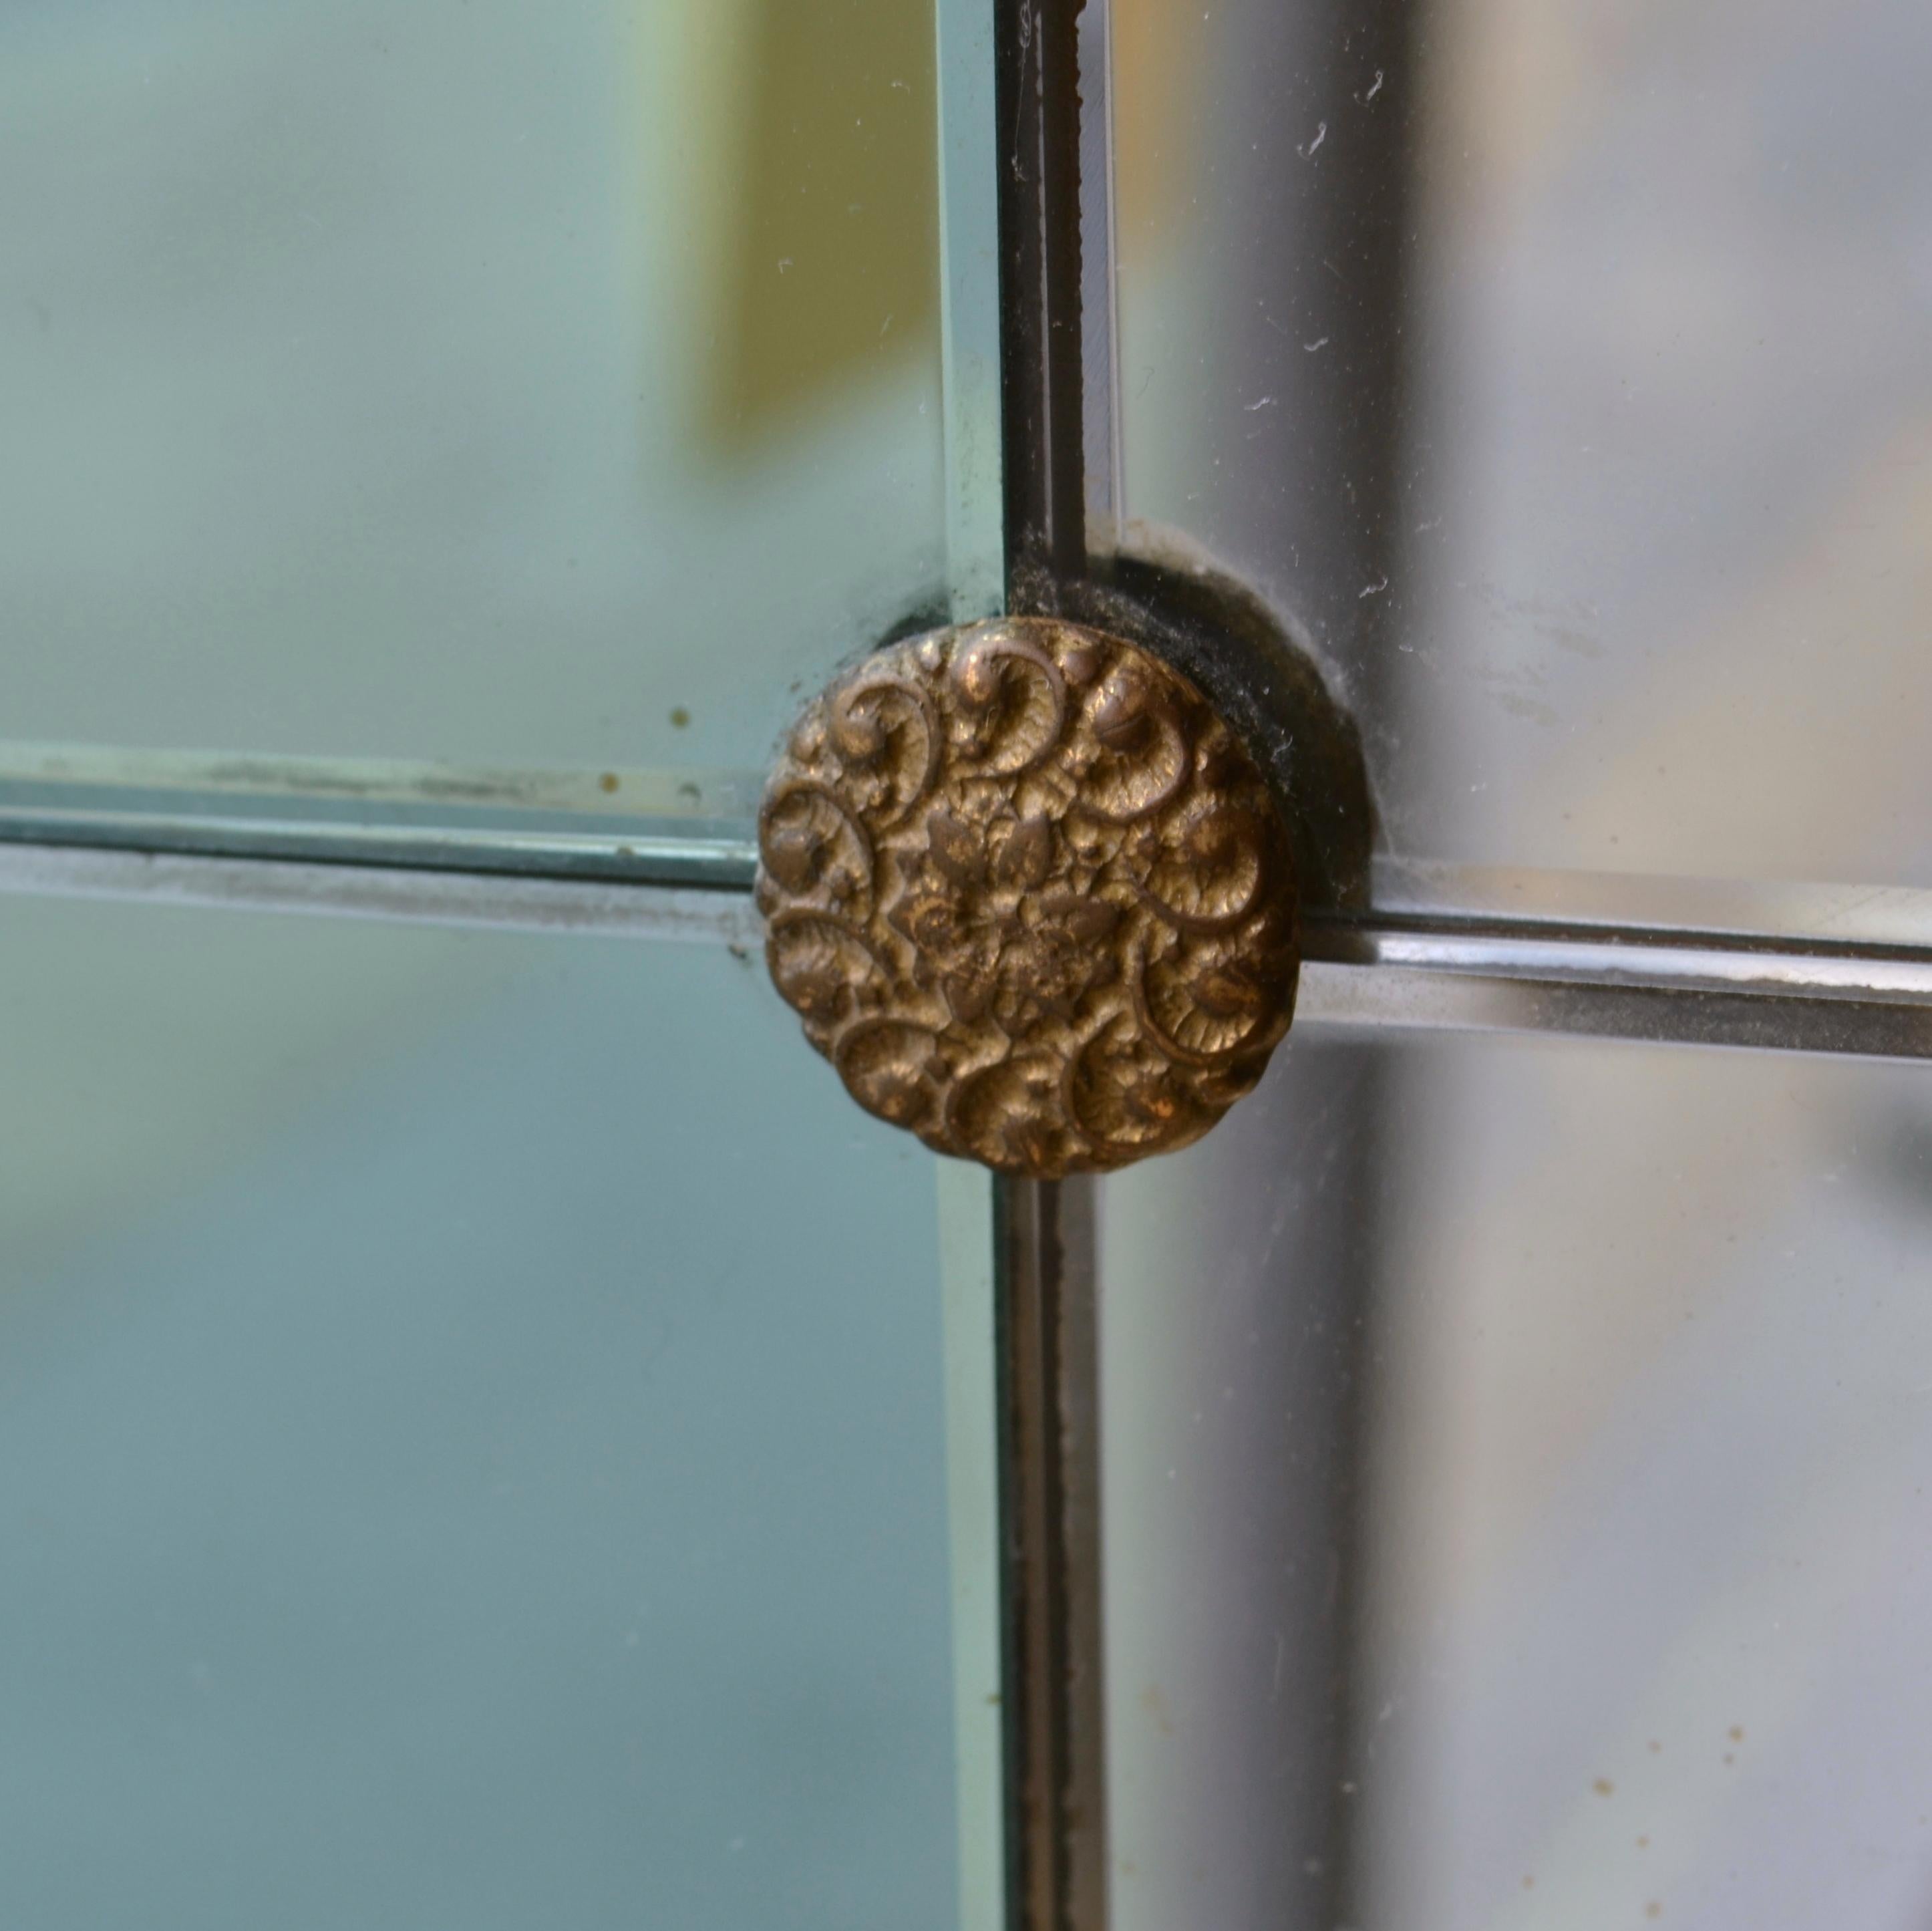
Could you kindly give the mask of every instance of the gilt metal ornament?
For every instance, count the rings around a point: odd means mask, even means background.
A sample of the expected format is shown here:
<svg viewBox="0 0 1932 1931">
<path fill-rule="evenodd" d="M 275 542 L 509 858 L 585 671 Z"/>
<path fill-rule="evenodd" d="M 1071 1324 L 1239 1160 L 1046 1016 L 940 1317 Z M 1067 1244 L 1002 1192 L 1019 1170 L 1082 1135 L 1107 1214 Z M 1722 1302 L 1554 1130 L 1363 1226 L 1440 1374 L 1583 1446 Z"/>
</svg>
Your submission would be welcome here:
<svg viewBox="0 0 1932 1931">
<path fill-rule="evenodd" d="M 1298 968 L 1295 893 L 1288 839 L 1271 794 L 1249 755 L 1195 689 L 1156 656 L 1118 638 L 1058 619 L 1007 618 L 910 638 L 875 654 L 807 705 L 769 782 L 760 818 L 758 894 L 773 982 L 860 1104 L 942 1152 L 1037 1179 L 1114 1168 L 1197 1139 L 1256 1083 L 1291 1019 Z"/>
</svg>

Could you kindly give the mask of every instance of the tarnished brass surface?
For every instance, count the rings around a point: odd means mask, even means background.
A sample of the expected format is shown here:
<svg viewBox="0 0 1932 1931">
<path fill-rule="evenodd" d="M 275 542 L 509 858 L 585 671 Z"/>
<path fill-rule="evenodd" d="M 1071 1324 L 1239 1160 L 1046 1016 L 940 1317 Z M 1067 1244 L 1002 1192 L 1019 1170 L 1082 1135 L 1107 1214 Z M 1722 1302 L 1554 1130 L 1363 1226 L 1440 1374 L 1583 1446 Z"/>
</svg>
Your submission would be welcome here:
<svg viewBox="0 0 1932 1931">
<path fill-rule="evenodd" d="M 760 817 L 758 890 L 773 981 L 860 1104 L 941 1151 L 1033 1178 L 1108 1169 L 1192 1141 L 1254 1086 L 1291 1019 L 1298 969 L 1295 893 L 1288 838 L 1270 792 L 1248 755 L 1192 686 L 1147 652 L 1088 628 L 1052 619 L 1013 617 L 913 638 L 876 654 L 806 707 L 768 784 Z"/>
</svg>

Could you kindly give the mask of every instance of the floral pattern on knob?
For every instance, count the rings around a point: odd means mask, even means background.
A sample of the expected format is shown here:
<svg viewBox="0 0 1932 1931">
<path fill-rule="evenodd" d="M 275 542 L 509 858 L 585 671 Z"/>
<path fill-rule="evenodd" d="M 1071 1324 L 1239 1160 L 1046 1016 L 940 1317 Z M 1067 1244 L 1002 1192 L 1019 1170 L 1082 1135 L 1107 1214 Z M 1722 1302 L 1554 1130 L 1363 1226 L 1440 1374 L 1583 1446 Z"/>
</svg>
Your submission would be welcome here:
<svg viewBox="0 0 1932 1931">
<path fill-rule="evenodd" d="M 806 707 L 768 783 L 760 819 L 758 894 L 772 981 L 860 1104 L 944 1153 L 976 1159 L 1004 1173 L 1040 1178 L 1112 1169 L 1196 1140 L 1254 1086 L 1291 1020 L 1298 972 L 1295 890 L 1288 839 L 1271 794 L 1254 763 L 1203 698 L 1172 668 L 1133 644 L 1058 619 L 1011 618 L 928 634 L 881 650 Z"/>
</svg>

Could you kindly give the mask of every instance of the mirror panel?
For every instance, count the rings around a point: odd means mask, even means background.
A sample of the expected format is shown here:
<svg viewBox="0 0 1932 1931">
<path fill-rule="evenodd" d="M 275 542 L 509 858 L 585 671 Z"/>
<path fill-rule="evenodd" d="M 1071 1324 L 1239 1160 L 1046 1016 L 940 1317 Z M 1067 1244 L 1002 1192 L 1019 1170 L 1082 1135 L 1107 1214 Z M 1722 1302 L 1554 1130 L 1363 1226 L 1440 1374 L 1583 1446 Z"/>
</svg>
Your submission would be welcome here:
<svg viewBox="0 0 1932 1931">
<path fill-rule="evenodd" d="M 475 770 L 626 774 L 644 767 L 762 768 L 799 680 L 816 683 L 838 660 L 944 592 L 934 69 L 931 0 L 567 0 L 537 10 L 514 0 L 310 0 L 267 9 L 225 0 L 35 3 L 0 13 L 0 569 L 8 617 L 0 728 L 14 745 L 424 761 Z"/>
<path fill-rule="evenodd" d="M 1922 1068 L 1710 1051 L 1447 1037 L 1393 1045 L 1292 1043 L 1250 1101 L 1199 1147 L 1101 1182 L 1100 1221 L 1114 1909 L 1120 1931 L 1192 1922 L 1371 1931 L 1660 1922 L 1712 1931 L 1916 1923 L 1931 1884 L 1932 1674 L 1925 1662 L 1925 1521 L 1932 1471 L 1932 1308 L 1924 1290 L 1932 1185 L 1932 1101 Z"/>
<path fill-rule="evenodd" d="M 944 1387 L 934 1161 L 914 1143 L 848 1106 L 754 967 L 721 948 L 104 904 L 0 900 L 9 994 L 0 1015 L 0 1537 L 8 1551 L 0 1601 L 0 1914 L 8 1923 L 202 1931 L 211 1926 L 459 1927 L 950 1926 L 958 1923 Z"/>
<path fill-rule="evenodd" d="M 1112 0 L 1119 312 L 1118 415 L 1128 548 L 1210 558 L 1260 590 L 1301 630 L 1362 722 L 1388 850 L 1408 859 L 1716 877 L 1932 884 L 1932 767 L 1922 745 L 1932 690 L 1927 447 L 1932 434 L 1932 152 L 1923 105 L 1932 89 L 1932 20 L 1911 0 L 1698 0 L 1673 6 L 1426 0 L 1174 9 L 1154 0 Z"/>
</svg>

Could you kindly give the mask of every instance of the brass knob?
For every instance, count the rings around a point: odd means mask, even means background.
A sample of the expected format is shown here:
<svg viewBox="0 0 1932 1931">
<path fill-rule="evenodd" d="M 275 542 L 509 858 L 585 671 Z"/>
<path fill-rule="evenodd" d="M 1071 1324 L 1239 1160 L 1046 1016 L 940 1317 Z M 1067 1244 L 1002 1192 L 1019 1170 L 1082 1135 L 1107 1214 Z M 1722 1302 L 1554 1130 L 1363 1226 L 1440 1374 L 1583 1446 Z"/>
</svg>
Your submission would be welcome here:
<svg viewBox="0 0 1932 1931">
<path fill-rule="evenodd" d="M 1252 758 L 1197 690 L 1158 658 L 1112 635 L 1054 618 L 1007 618 L 926 634 L 878 652 L 806 707 L 769 781 L 760 813 L 758 892 L 772 981 L 860 1104 L 940 1151 L 1030 1178 L 1112 1169 L 1196 1140 L 1256 1084 L 1291 1020 L 1298 974 L 1297 901 L 1288 838 L 1273 796 Z"/>
</svg>

